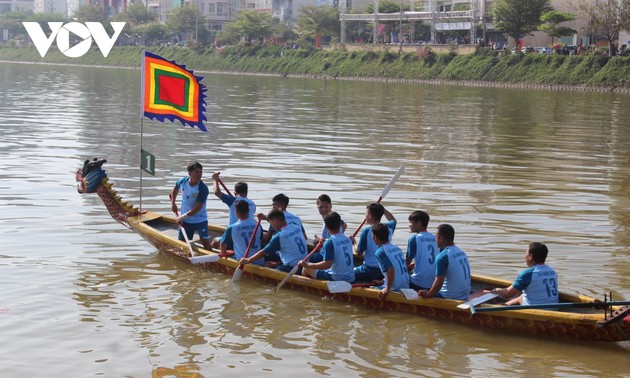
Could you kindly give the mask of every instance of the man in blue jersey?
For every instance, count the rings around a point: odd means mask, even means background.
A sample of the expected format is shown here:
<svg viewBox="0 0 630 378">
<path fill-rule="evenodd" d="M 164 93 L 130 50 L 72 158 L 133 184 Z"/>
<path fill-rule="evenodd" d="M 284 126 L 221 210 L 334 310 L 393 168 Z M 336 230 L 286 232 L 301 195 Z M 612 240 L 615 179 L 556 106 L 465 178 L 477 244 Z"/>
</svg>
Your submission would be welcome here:
<svg viewBox="0 0 630 378">
<path fill-rule="evenodd" d="M 410 231 L 414 234 L 409 237 L 406 258 L 407 265 L 412 266 L 412 270 L 410 286 L 413 290 L 427 289 L 431 288 L 435 277 L 434 265 L 436 256 L 439 252 L 435 236 L 427 230 L 430 218 L 426 212 L 418 210 L 412 212 L 408 218 Z"/>
<path fill-rule="evenodd" d="M 248 217 L 251 219 L 255 219 L 256 209 L 255 203 L 247 197 L 248 193 L 248 184 L 244 182 L 237 182 L 234 187 L 234 192 L 235 196 L 226 193 L 222 193 L 219 184 L 219 180 L 220 172 L 218 171 L 213 173 L 212 178 L 214 182 L 213 187 L 215 196 L 216 196 L 229 207 L 229 215 L 228 226 L 239 220 L 235 210 L 235 205 L 237 201 L 244 201 L 248 203 L 249 207 L 249 213 Z M 218 248 L 221 239 L 218 237 L 212 241 L 212 248 Z"/>
<path fill-rule="evenodd" d="M 307 245 L 302 230 L 296 225 L 287 223 L 284 212 L 278 209 L 270 211 L 266 217 L 273 228 L 277 231 L 266 246 L 251 257 L 241 259 L 240 263 L 244 265 L 262 259 L 269 253 L 278 253 L 281 263 L 276 269 L 288 272 L 299 263 L 298 262 L 307 256 Z"/>
<path fill-rule="evenodd" d="M 248 202 L 241 200 L 237 200 L 235 206 L 235 210 L 238 218 L 237 222 L 230 224 L 226 229 L 220 241 L 220 250 L 224 255 L 229 249 L 234 252 L 234 258 L 238 260 L 244 257 L 246 251 L 255 229 L 258 222 L 249 217 L 250 211 Z M 254 237 L 249 252 L 261 250 L 262 229 L 259 227 Z M 264 265 L 264 260 L 259 260 L 255 262 L 258 265 Z"/>
<path fill-rule="evenodd" d="M 381 223 L 372 226 L 372 234 L 373 240 L 378 247 L 375 253 L 375 256 L 384 277 L 384 281 L 379 292 L 379 298 L 383 300 L 390 291 L 399 291 L 404 288 L 409 288 L 410 278 L 405 261 L 405 257 L 401 249 L 397 246 L 390 242 L 390 231 L 388 227 Z"/>
<path fill-rule="evenodd" d="M 332 212 L 332 201 L 330 197 L 326 194 L 321 194 L 317 199 L 316 204 L 319 213 L 322 217 L 323 220 L 326 216 Z M 327 228 L 324 221 L 324 223 L 321 234 L 321 239 L 326 239 L 330 237 L 330 233 Z M 347 228 L 347 224 L 341 219 L 341 225 L 339 231 L 344 233 Z M 314 235 L 313 244 L 316 245 L 319 241 L 320 237 L 318 235 Z"/>
<path fill-rule="evenodd" d="M 177 195 L 181 190 L 182 194 L 181 211 L 176 220 L 181 223 L 189 240 L 193 238 L 195 231 L 199 234 L 202 244 L 205 249 L 211 249 L 211 244 L 209 238 L 206 204 L 209 190 L 206 184 L 201 180 L 203 167 L 199 162 L 194 162 L 187 165 L 188 177 L 180 178 L 176 183 L 171 192 L 171 208 L 173 212 L 178 213 L 178 208 L 176 202 Z M 179 240 L 185 240 L 180 227 L 178 236 Z"/>
<path fill-rule="evenodd" d="M 457 247 L 454 243 L 455 232 L 453 227 L 448 224 L 442 224 L 437 228 L 436 239 L 437 244 L 441 251 L 436 258 L 435 265 L 435 278 L 430 290 L 419 290 L 418 295 L 425 298 L 434 297 L 468 301 L 471 288 L 471 279 L 469 263 L 466 253 Z"/>
<path fill-rule="evenodd" d="M 337 212 L 331 212 L 324 217 L 325 226 L 330 234 L 330 236 L 323 245 L 323 260 L 318 262 L 300 262 L 302 269 L 302 275 L 313 278 L 332 281 L 345 281 L 352 283 L 355 279 L 353 259 L 353 248 L 351 240 L 341 232 L 342 219 Z"/>
<path fill-rule="evenodd" d="M 533 305 L 558 303 L 558 276 L 554 269 L 545 264 L 548 253 L 548 248 L 544 243 L 534 242 L 529 245 L 525 255 L 525 262 L 529 268 L 521 271 L 511 286 L 507 288 L 496 288 L 491 291 L 503 298 L 508 299 L 518 295 L 517 297 L 506 302 L 506 305 Z"/>
<path fill-rule="evenodd" d="M 272 209 L 283 211 L 287 224 L 291 224 L 295 225 L 301 229 L 303 233 L 304 239 L 307 239 L 307 236 L 301 221 L 299 217 L 294 214 L 289 212 L 286 210 L 289 204 L 289 197 L 282 193 L 281 193 L 273 197 L 272 202 Z M 267 233 L 263 237 L 263 244 L 265 244 L 273 235 L 277 230 L 271 225 Z M 264 220 L 268 220 L 266 216 L 262 213 L 258 216 Z"/>
<path fill-rule="evenodd" d="M 375 255 L 376 250 L 378 247 L 373 240 L 372 235 L 372 226 L 379 223 L 384 214 L 387 220 L 385 224 L 389 230 L 389 240 L 391 241 L 397 222 L 393 215 L 388 211 L 379 203 L 373 202 L 366 207 L 366 212 L 365 217 L 367 226 L 362 229 L 358 243 L 355 247 L 356 253 L 364 256 L 364 260 L 363 264 L 355 268 L 355 277 L 357 282 L 372 282 L 375 280 L 381 280 L 384 278 Z"/>
</svg>

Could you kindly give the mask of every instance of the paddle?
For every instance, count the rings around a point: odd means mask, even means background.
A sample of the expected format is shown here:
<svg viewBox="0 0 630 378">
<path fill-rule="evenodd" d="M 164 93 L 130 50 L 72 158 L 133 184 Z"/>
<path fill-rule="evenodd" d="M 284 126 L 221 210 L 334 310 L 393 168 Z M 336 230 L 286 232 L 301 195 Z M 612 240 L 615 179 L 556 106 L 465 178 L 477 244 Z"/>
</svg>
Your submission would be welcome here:
<svg viewBox="0 0 630 378">
<path fill-rule="evenodd" d="M 196 255 L 193 249 L 190 241 L 187 235 L 186 231 L 180 221 L 178 224 L 183 235 L 186 243 L 192 256 L 188 259 L 191 263 L 196 264 L 210 263 L 219 261 L 220 257 L 218 254 L 210 254 L 199 256 Z M 176 214 L 177 217 L 177 211 Z"/>
<path fill-rule="evenodd" d="M 402 165 L 383 190 L 377 201 L 378 204 L 382 201 L 405 170 L 405 166 L 403 165 Z M 367 218 L 364 218 L 362 222 L 351 237 L 355 238 L 363 226 L 366 222 Z"/>
<path fill-rule="evenodd" d="M 539 309 L 575 308 L 603 308 L 609 306 L 621 306 L 630 305 L 630 301 L 610 301 L 608 302 L 579 302 L 557 303 L 534 305 L 501 306 L 497 307 L 483 307 L 474 309 L 477 312 L 486 312 L 509 311 L 516 310 Z"/>
<path fill-rule="evenodd" d="M 196 256 L 186 232 L 186 231 L 181 222 L 178 222 L 178 225 L 182 233 L 186 243 L 189 249 L 191 256 L 189 259 L 190 263 L 197 264 L 210 263 L 219 261 L 220 256 L 216 254 L 211 254 L 200 256 Z M 172 201 L 172 195 L 169 192 L 169 197 Z M 177 218 L 178 216 L 178 211 L 174 211 Z"/>
<path fill-rule="evenodd" d="M 463 309 L 470 309 L 470 310 L 473 315 L 476 311 L 475 306 L 493 299 L 497 297 L 499 295 L 497 294 L 491 293 L 487 293 L 479 297 L 473 299 L 457 306 L 458 308 Z"/>
<path fill-rule="evenodd" d="M 244 255 L 244 258 L 247 258 L 256 236 L 257 232 L 258 229 L 261 223 L 261 219 L 259 219 L 255 227 Z M 243 270 L 244 266 L 240 263 L 236 270 L 235 271 L 232 278 L 232 282 L 236 282 L 239 281 L 242 275 Z"/>
<path fill-rule="evenodd" d="M 296 273 L 299 268 L 299 263 L 295 265 L 295 266 L 285 277 L 283 280 L 281 280 L 274 290 L 274 294 L 279 289 Z M 304 262 L 308 261 L 313 254 L 319 251 L 323 245 L 324 241 L 325 240 L 321 239 L 320 240 L 316 247 L 314 247 L 312 251 L 302 260 L 300 261 Z"/>
<path fill-rule="evenodd" d="M 345 281 L 329 281 L 325 283 L 330 293 L 343 293 L 351 291 L 353 288 L 362 287 L 367 287 L 376 286 L 372 283 L 367 283 L 351 284 Z M 405 297 L 408 300 L 415 300 L 419 299 L 418 293 L 414 289 L 404 288 L 399 290 Z"/>
<path fill-rule="evenodd" d="M 226 192 L 227 194 L 231 196 L 232 195 L 230 191 L 220 178 L 217 177 L 217 180 L 218 182 L 223 188 Z"/>
<path fill-rule="evenodd" d="M 327 281 L 326 283 L 329 293 L 339 293 L 348 292 L 354 288 L 359 287 L 369 287 L 375 285 L 371 283 L 367 283 L 351 284 L 345 281 Z"/>
</svg>

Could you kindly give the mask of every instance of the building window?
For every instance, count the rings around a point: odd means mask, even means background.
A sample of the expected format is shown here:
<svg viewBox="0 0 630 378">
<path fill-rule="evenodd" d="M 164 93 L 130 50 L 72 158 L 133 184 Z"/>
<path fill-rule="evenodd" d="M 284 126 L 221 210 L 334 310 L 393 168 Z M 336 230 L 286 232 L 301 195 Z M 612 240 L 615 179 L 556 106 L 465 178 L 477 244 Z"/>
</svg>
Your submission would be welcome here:
<svg viewBox="0 0 630 378">
<path fill-rule="evenodd" d="M 220 2 L 216 4 L 217 6 L 217 16 L 227 17 L 228 15 L 226 5 L 226 3 L 222 2 Z"/>
</svg>

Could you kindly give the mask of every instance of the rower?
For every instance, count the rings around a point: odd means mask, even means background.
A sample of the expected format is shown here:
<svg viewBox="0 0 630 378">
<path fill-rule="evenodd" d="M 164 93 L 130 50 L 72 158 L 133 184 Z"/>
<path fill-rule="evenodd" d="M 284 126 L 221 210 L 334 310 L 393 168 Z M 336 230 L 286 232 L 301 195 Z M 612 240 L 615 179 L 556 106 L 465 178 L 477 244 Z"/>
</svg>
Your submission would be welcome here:
<svg viewBox="0 0 630 378">
<path fill-rule="evenodd" d="M 533 305 L 558 303 L 558 276 L 554 269 L 545 264 L 548 253 L 548 248 L 544 243 L 534 242 L 528 245 L 525 255 L 525 262 L 529 268 L 521 271 L 511 286 L 507 288 L 495 288 L 491 292 L 496 294 L 505 299 L 514 298 L 505 303 L 507 305 Z"/>
<path fill-rule="evenodd" d="M 234 187 L 234 196 L 228 193 L 222 193 L 219 185 L 220 177 L 220 172 L 217 171 L 212 174 L 214 194 L 224 203 L 229 207 L 229 215 L 228 226 L 237 222 L 239 218 L 236 213 L 235 206 L 237 201 L 244 201 L 248 203 L 249 209 L 248 218 L 254 220 L 255 220 L 256 206 L 254 202 L 247 197 L 248 193 L 248 184 L 244 182 L 237 182 Z M 215 237 L 212 242 L 212 248 L 218 248 L 220 243 L 220 237 Z"/>
</svg>

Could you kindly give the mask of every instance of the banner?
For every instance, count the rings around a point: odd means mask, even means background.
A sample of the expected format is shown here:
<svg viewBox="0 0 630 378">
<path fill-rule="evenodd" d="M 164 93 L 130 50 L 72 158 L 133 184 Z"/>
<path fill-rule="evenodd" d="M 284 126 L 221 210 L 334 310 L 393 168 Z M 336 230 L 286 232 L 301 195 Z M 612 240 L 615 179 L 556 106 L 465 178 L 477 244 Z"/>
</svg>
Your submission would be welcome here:
<svg viewBox="0 0 630 378">
<path fill-rule="evenodd" d="M 204 114 L 205 108 L 205 97 L 206 86 L 200 83 L 203 77 L 195 76 L 193 72 L 178 64 L 173 61 L 169 61 L 157 55 L 147 52 L 143 52 L 142 69 L 142 107 L 143 115 L 150 119 L 155 119 L 161 122 L 179 120 L 182 124 L 197 127 L 203 131 L 208 131 L 203 123 L 206 119 Z"/>
</svg>

